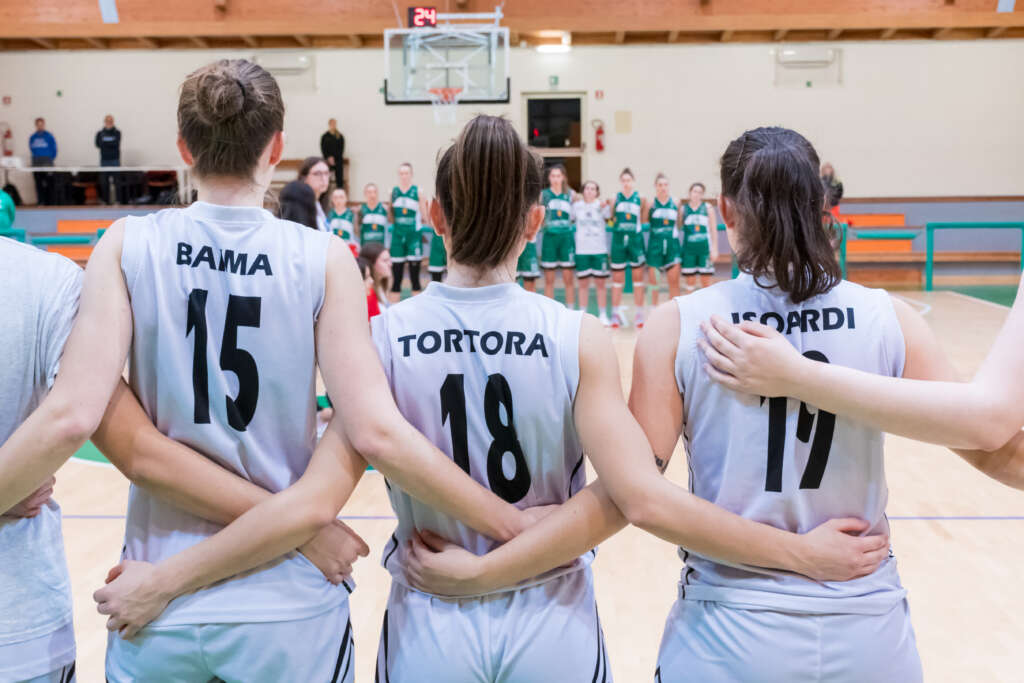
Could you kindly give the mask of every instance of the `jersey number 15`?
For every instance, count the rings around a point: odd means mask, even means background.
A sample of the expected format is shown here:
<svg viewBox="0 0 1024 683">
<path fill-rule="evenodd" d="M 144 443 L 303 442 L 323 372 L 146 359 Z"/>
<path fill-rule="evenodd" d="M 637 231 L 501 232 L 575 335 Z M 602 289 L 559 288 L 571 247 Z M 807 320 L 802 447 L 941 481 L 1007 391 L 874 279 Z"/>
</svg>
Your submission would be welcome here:
<svg viewBox="0 0 1024 683">
<path fill-rule="evenodd" d="M 261 298 L 230 295 L 227 309 L 219 362 L 222 371 L 234 372 L 238 378 L 239 390 L 235 398 L 225 395 L 226 411 L 230 426 L 238 431 L 245 431 L 255 413 L 259 391 L 259 377 L 257 365 L 252 355 L 247 351 L 237 347 L 238 328 L 242 326 L 259 328 L 260 324 Z M 196 288 L 191 291 L 188 300 L 186 336 L 194 333 L 193 367 L 192 378 L 194 398 L 194 423 L 199 424 L 210 424 L 208 372 L 206 351 L 208 334 L 207 329 L 206 307 L 208 290 Z"/>
</svg>

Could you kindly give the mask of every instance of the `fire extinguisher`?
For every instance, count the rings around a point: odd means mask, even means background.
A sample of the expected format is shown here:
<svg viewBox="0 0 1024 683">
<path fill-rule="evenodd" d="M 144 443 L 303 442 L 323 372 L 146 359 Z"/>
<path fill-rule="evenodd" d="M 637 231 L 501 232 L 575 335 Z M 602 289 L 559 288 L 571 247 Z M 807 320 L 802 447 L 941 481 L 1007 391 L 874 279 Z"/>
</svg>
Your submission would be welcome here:
<svg viewBox="0 0 1024 683">
<path fill-rule="evenodd" d="M 13 156 L 13 134 L 10 126 L 5 122 L 0 122 L 0 147 L 2 147 L 2 156 Z"/>
<path fill-rule="evenodd" d="M 604 143 L 604 122 L 600 119 L 594 119 L 591 123 L 595 130 L 595 149 L 599 152 L 604 151 L 605 146 Z"/>
</svg>

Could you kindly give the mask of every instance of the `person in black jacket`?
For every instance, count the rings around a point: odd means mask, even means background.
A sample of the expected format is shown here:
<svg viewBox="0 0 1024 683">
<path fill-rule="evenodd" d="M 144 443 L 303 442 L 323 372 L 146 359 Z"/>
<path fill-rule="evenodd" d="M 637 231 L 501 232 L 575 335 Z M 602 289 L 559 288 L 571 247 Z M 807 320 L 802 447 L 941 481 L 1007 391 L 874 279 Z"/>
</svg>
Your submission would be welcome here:
<svg viewBox="0 0 1024 683">
<path fill-rule="evenodd" d="M 343 162 L 345 142 L 344 137 L 337 128 L 337 120 L 332 118 L 328 121 L 329 130 L 322 135 L 320 143 L 322 155 L 334 172 L 336 181 L 336 187 L 345 189 L 343 180 L 344 168 Z"/>
<path fill-rule="evenodd" d="M 104 117 L 104 127 L 95 134 L 95 145 L 100 151 L 100 166 L 120 166 L 120 153 L 121 131 L 115 127 L 112 114 Z M 110 187 L 114 174 L 110 173 L 102 173 L 99 177 L 99 196 L 108 204 L 113 203 L 113 198 Z"/>
</svg>

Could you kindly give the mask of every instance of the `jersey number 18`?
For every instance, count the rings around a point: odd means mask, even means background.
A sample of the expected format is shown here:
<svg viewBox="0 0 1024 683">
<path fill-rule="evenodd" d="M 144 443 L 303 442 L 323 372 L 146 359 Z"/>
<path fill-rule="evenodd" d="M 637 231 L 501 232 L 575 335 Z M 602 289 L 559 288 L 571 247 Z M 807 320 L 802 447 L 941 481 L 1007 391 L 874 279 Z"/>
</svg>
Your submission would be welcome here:
<svg viewBox="0 0 1024 683">
<path fill-rule="evenodd" d="M 492 491 L 509 503 L 514 503 L 524 498 L 532 484 L 524 454 L 515 430 L 513 402 L 508 382 L 502 374 L 496 373 L 489 375 L 484 396 L 484 409 L 485 421 L 493 439 L 488 450 L 487 467 L 488 482 Z M 467 474 L 471 474 L 468 441 L 466 402 L 463 374 L 448 374 L 440 390 L 442 426 L 450 421 L 453 459 Z M 503 462 L 505 453 L 512 453 L 515 461 L 515 472 L 511 480 L 505 476 Z M 501 406 L 505 409 L 507 423 L 502 422 L 500 411 Z"/>
</svg>

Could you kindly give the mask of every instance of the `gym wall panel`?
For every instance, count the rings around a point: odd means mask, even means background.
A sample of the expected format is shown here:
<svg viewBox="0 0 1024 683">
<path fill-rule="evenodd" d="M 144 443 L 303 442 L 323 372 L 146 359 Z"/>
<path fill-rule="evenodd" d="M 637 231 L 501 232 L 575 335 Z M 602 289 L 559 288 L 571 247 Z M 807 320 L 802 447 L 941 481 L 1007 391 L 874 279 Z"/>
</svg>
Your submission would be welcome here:
<svg viewBox="0 0 1024 683">
<path fill-rule="evenodd" d="M 506 115 L 522 128 L 523 93 L 549 91 L 549 76 L 558 76 L 559 91 L 584 93 L 584 139 L 592 143 L 591 118 L 606 121 L 606 152 L 586 151 L 584 174 L 611 190 L 622 167 L 629 164 L 637 172 L 641 191 L 649 194 L 655 173 L 665 171 L 674 181 L 677 195 L 693 180 L 702 179 L 717 193 L 717 162 L 728 141 L 746 129 L 760 125 L 786 125 L 801 131 L 815 144 L 823 160 L 834 162 L 850 196 L 1019 195 L 1024 187 L 1024 128 L 1020 124 L 1024 94 L 1024 41 L 843 43 L 843 83 L 841 87 L 796 89 L 774 87 L 772 53 L 780 44 L 581 47 L 562 55 L 541 54 L 531 49 L 512 49 L 512 96 L 510 104 L 460 107 L 460 123 L 479 111 Z M 25 156 L 34 116 L 43 115 L 59 143 L 59 163 L 97 163 L 93 137 L 105 114 L 112 113 L 123 133 L 123 163 L 131 164 L 175 162 L 175 110 L 179 83 L 189 71 L 216 58 L 251 56 L 254 51 L 154 51 L 0 52 L 0 95 L 11 95 L 12 105 L 0 108 L 0 119 L 14 126 L 15 154 Z M 379 50 L 315 50 L 318 88 L 290 85 L 288 77 L 280 78 L 286 101 L 287 158 L 318 154 L 318 141 L 329 117 L 336 117 L 346 138 L 354 199 L 367 181 L 390 187 L 401 160 L 413 163 L 419 185 L 430 186 L 437 152 L 458 130 L 435 127 L 429 106 L 384 106 L 382 97 L 383 57 Z M 616 135 L 611 124 L 617 111 L 630 111 L 633 132 Z M 18 173 L 23 196 L 32 197 L 31 180 Z"/>
</svg>

